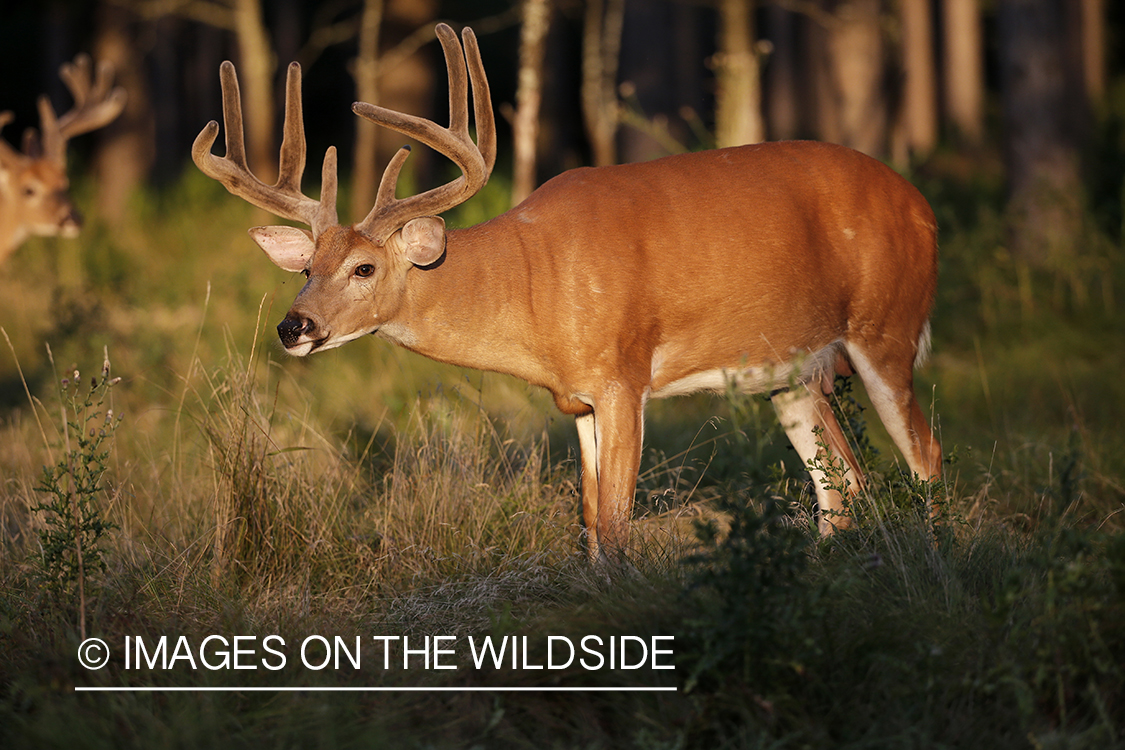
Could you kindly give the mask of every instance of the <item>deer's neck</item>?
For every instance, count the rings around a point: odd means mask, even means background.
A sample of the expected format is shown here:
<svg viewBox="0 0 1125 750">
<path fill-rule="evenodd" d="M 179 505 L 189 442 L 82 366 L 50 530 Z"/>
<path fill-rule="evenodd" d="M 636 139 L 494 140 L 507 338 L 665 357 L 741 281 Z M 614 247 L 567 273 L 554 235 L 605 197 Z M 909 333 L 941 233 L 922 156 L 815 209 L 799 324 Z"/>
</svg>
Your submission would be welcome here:
<svg viewBox="0 0 1125 750">
<path fill-rule="evenodd" d="M 549 385 L 550 378 L 537 364 L 530 277 L 530 263 L 523 240 L 504 216 L 467 229 L 449 231 L 447 237 L 447 250 L 442 263 L 430 269 L 412 269 L 408 277 L 406 297 L 401 315 L 397 342 L 428 357 L 460 366 L 510 374 L 540 385 Z"/>
</svg>

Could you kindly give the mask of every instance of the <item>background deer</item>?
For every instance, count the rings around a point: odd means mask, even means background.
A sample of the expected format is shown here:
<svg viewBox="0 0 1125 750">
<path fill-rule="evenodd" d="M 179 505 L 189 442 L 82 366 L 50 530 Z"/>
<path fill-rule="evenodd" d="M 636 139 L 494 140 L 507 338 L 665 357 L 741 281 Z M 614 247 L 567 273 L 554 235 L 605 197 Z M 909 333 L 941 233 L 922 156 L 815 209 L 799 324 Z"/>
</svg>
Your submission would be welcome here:
<svg viewBox="0 0 1125 750">
<path fill-rule="evenodd" d="M 937 271 L 936 224 L 931 208 L 916 189 L 886 166 L 849 148 L 814 142 L 767 143 L 670 157 L 644 163 L 569 171 L 549 181 L 513 210 L 480 225 L 448 232 L 439 214 L 468 199 L 486 183 L 496 157 L 495 128 L 487 83 L 474 34 L 465 28 L 463 51 L 450 27 L 438 25 L 450 79 L 450 127 L 364 103 L 353 104 L 354 113 L 418 140 L 449 157 L 463 172 L 455 181 L 413 197 L 395 199 L 396 180 L 410 149 L 404 148 L 388 164 L 369 215 L 352 226 L 336 220 L 336 150 L 325 153 L 320 200 L 309 199 L 299 189 L 305 160 L 299 66 L 289 66 L 280 177 L 273 187 L 261 183 L 247 168 L 236 73 L 229 62 L 221 67 L 227 156 L 212 155 L 219 123 L 208 122 L 192 148 L 198 167 L 249 203 L 312 228 L 258 227 L 249 232 L 276 265 L 309 278 L 277 331 L 287 351 L 301 357 L 372 333 L 439 361 L 514 375 L 550 390 L 560 411 L 576 416 L 581 452 L 583 513 L 591 558 L 624 552 L 641 453 L 644 408 L 648 399 L 735 387 L 748 392 L 768 392 L 788 436 L 805 463 L 821 451 L 813 428 L 821 428 L 827 449 L 844 461 L 854 490 L 863 476 L 828 403 L 834 373 L 859 373 L 882 420 L 913 473 L 926 480 L 940 475 L 941 453 L 913 393 L 913 369 L 926 355 Z M 844 499 L 813 470 L 823 533 L 848 525 Z M 472 81 L 477 143 L 468 134 L 468 79 Z"/>
<path fill-rule="evenodd" d="M 28 237 L 32 235 L 75 237 L 80 229 L 81 218 L 71 202 L 66 166 L 66 145 L 70 138 L 105 126 L 119 115 L 125 105 L 126 93 L 121 87 L 111 88 L 114 67 L 107 62 L 100 63 L 95 72 L 89 56 L 80 55 L 60 68 L 60 76 L 75 99 L 73 108 L 61 117 L 57 116 L 48 98 L 43 95 L 38 101 L 41 137 L 30 129 L 24 134 L 22 154 L 0 138 L 0 264 Z M 12 112 L 0 112 L 0 129 L 13 119 Z"/>
</svg>

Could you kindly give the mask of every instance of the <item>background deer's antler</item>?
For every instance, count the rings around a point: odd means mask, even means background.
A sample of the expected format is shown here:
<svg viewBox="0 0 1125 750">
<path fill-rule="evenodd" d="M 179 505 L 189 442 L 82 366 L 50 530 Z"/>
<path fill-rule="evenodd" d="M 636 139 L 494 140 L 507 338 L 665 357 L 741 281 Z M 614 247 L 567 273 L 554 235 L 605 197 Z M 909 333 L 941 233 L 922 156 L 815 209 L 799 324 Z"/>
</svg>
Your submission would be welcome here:
<svg viewBox="0 0 1125 750">
<path fill-rule="evenodd" d="M 122 87 L 111 87 L 114 75 L 114 66 L 108 61 L 99 62 L 95 72 L 90 56 L 80 53 L 72 63 L 67 63 L 60 67 L 60 76 L 71 93 L 75 102 L 71 110 L 58 118 L 47 96 L 41 96 L 38 102 L 44 156 L 60 166 L 66 165 L 66 144 L 71 137 L 103 127 L 115 119 L 124 108 L 127 96 Z"/>
</svg>

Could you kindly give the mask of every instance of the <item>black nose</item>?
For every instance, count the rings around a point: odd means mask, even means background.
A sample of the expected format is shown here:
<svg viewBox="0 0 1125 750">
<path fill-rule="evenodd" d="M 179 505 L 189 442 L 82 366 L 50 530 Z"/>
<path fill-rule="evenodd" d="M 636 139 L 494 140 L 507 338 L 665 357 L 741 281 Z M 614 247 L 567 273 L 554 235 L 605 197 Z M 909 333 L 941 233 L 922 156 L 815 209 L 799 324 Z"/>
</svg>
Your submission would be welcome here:
<svg viewBox="0 0 1125 750">
<path fill-rule="evenodd" d="M 277 329 L 279 337 L 283 344 L 288 348 L 296 344 L 303 334 L 312 334 L 316 327 L 315 322 L 310 318 L 289 316 L 285 318 L 282 322 L 277 325 Z"/>
</svg>

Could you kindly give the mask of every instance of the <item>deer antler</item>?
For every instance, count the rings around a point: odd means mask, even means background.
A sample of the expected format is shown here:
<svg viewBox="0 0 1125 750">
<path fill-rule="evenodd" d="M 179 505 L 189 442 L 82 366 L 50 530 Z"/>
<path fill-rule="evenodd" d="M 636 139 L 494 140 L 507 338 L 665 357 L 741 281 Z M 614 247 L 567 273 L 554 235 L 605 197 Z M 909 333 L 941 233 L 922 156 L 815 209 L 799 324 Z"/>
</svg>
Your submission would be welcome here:
<svg viewBox="0 0 1125 750">
<path fill-rule="evenodd" d="M 240 93 L 235 66 L 226 60 L 220 67 L 224 125 L 226 133 L 226 157 L 216 157 L 211 151 L 219 130 L 218 122 L 210 121 L 197 137 L 192 148 L 192 158 L 203 173 L 225 185 L 228 191 L 254 205 L 282 217 L 301 222 L 310 226 L 315 238 L 325 229 L 337 223 L 336 205 L 337 179 L 335 147 L 328 148 L 323 162 L 321 197 L 317 200 L 306 197 L 300 187 L 306 156 L 301 93 L 301 69 L 297 63 L 291 63 L 288 70 L 285 109 L 278 181 L 270 187 L 253 175 L 247 164 Z"/>
<path fill-rule="evenodd" d="M 74 136 L 103 127 L 117 117 L 125 106 L 126 92 L 122 87 L 111 88 L 114 72 L 113 64 L 103 60 L 95 70 L 89 55 L 79 54 L 72 63 L 63 64 L 60 69 L 60 76 L 73 96 L 75 104 L 70 111 L 58 118 L 47 96 L 40 97 L 38 101 L 44 156 L 61 167 L 65 167 L 65 153 L 67 141 Z"/>
<path fill-rule="evenodd" d="M 496 131 L 488 84 L 475 35 L 467 26 L 463 31 L 464 51 L 453 29 L 444 23 L 436 25 L 436 33 L 443 47 L 449 78 L 450 125 L 445 129 L 434 122 L 362 102 L 353 103 L 353 112 L 366 119 L 412 137 L 450 158 L 463 171 L 461 176 L 442 186 L 405 199 L 395 199 L 394 193 L 400 171 L 409 153 L 409 147 L 403 147 L 390 161 L 381 180 L 374 207 L 355 228 L 380 244 L 412 218 L 438 214 L 467 200 L 487 183 L 496 158 Z M 473 142 L 468 129 L 468 78 L 466 74 L 466 58 L 472 85 L 478 143 Z"/>
</svg>

